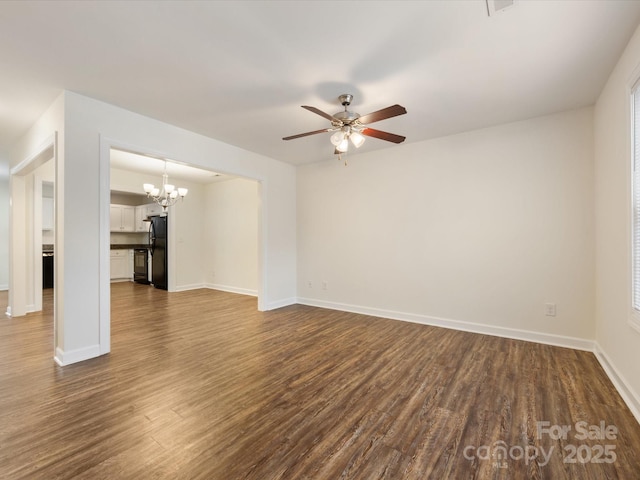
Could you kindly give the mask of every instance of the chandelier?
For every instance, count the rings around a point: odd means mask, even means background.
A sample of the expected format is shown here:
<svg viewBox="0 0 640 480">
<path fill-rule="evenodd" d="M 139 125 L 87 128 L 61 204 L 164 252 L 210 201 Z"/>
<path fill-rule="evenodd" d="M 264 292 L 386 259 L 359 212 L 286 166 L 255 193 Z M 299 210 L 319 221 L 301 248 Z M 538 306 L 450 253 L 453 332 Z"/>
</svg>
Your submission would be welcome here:
<svg viewBox="0 0 640 480">
<path fill-rule="evenodd" d="M 172 184 L 168 184 L 167 163 L 165 160 L 164 172 L 162 178 L 162 187 L 157 189 L 153 184 L 147 183 L 143 184 L 143 188 L 148 198 L 151 198 L 166 211 L 169 206 L 173 206 L 177 202 L 178 198 L 182 199 L 188 194 L 188 189 L 181 187 L 177 188 Z"/>
</svg>

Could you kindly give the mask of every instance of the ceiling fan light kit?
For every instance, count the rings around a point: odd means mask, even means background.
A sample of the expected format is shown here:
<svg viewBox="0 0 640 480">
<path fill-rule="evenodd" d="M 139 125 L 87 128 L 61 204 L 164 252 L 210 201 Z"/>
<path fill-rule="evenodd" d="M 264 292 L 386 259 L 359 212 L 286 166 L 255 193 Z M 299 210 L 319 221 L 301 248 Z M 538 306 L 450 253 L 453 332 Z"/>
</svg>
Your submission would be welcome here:
<svg viewBox="0 0 640 480">
<path fill-rule="evenodd" d="M 358 148 L 364 143 L 365 139 L 365 137 L 360 133 L 356 131 L 352 131 L 352 132 L 349 138 L 355 147 Z"/>
<path fill-rule="evenodd" d="M 332 115 L 328 114 L 314 107 L 306 106 L 301 107 L 327 119 L 331 122 L 332 127 L 282 138 L 284 141 L 327 132 L 335 132 L 330 136 L 330 141 L 335 147 L 334 151 L 341 159 L 341 154 L 348 152 L 350 141 L 357 149 L 365 143 L 365 136 L 369 136 L 395 143 L 402 143 L 406 137 L 366 127 L 367 124 L 407 113 L 405 108 L 397 104 L 363 116 L 357 113 L 349 111 L 348 107 L 353 99 L 353 95 L 349 94 L 339 95 L 339 100 L 345 110 Z"/>
</svg>

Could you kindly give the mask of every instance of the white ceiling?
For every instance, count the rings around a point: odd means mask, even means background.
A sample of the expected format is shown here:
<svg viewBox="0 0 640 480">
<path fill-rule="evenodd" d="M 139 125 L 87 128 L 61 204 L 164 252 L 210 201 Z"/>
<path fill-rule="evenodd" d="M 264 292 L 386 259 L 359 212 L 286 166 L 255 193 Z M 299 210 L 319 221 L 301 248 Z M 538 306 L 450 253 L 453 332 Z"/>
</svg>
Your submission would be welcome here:
<svg viewBox="0 0 640 480">
<path fill-rule="evenodd" d="M 110 164 L 111 168 L 140 173 L 149 175 L 148 183 L 161 184 L 162 178 L 165 168 L 171 183 L 174 180 L 186 180 L 197 183 L 206 184 L 231 178 L 225 175 L 169 160 L 160 159 L 115 149 L 111 149 L 110 156 Z"/>
<path fill-rule="evenodd" d="M 363 114 L 397 103 L 406 107 L 409 114 L 376 123 L 375 128 L 407 136 L 407 143 L 593 104 L 626 43 L 640 21 L 640 1 L 594 0 L 519 0 L 514 7 L 488 18 L 485 0 L 377 1 L 140 1 L 136 2 L 34 1 L 0 1 L 0 150 L 8 148 L 65 88 L 295 165 L 334 157 L 327 133 L 285 142 L 281 137 L 330 126 L 325 119 L 299 107 L 309 104 L 329 113 L 339 112 L 338 95 L 351 92 L 355 98 L 351 109 Z M 395 147 L 391 143 L 369 138 L 360 151 Z"/>
</svg>

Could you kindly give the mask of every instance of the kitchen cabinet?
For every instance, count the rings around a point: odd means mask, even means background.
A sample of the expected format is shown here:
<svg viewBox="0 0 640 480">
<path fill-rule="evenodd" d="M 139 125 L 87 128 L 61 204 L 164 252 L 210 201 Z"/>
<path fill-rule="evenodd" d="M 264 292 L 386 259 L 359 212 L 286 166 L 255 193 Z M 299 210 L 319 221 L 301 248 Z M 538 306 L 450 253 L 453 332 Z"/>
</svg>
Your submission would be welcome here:
<svg viewBox="0 0 640 480">
<path fill-rule="evenodd" d="M 124 205 L 110 204 L 110 232 L 132 232 L 136 231 L 135 224 L 135 207 Z"/>
<path fill-rule="evenodd" d="M 147 232 L 149 224 L 143 220 L 147 217 L 147 205 L 141 205 L 136 207 L 135 208 L 135 232 Z"/>
<path fill-rule="evenodd" d="M 110 278 L 112 281 L 123 280 L 132 280 L 133 276 L 133 249 L 111 249 L 110 264 Z"/>
<path fill-rule="evenodd" d="M 43 197 L 42 200 L 42 230 L 48 231 L 53 230 L 54 226 L 54 203 L 53 198 Z"/>
<path fill-rule="evenodd" d="M 161 206 L 156 203 L 151 203 L 153 204 L 147 204 L 147 216 L 157 215 L 161 214 L 163 210 Z"/>
<path fill-rule="evenodd" d="M 135 232 L 149 232 L 149 222 L 145 222 L 144 219 L 154 215 L 160 215 L 162 212 L 162 207 L 155 203 L 151 204 L 146 204 L 135 207 Z"/>
</svg>

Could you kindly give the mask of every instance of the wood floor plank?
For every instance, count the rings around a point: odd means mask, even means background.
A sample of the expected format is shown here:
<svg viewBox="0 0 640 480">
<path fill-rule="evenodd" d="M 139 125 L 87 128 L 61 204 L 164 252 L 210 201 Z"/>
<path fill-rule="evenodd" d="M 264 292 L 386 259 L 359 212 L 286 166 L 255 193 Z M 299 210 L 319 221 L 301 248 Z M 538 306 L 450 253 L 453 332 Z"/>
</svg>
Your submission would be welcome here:
<svg viewBox="0 0 640 480">
<path fill-rule="evenodd" d="M 52 362 L 52 290 L 45 291 L 45 311 L 18 319 L 0 318 L 0 479 L 205 479 L 209 480 L 352 479 L 636 479 L 640 470 L 640 428 L 592 353 L 297 305 L 269 312 L 257 312 L 255 298 L 208 290 L 171 293 L 132 283 L 112 284 L 112 352 L 105 356 L 62 368 Z M 616 461 L 609 463 L 566 463 L 571 448 L 581 448 L 582 455 L 590 455 L 606 443 L 614 447 Z M 615 440 L 576 439 L 576 423 L 615 425 L 619 430 Z M 555 439 L 537 430 L 540 421 L 573 428 L 566 438 Z M 542 448 L 548 457 L 524 460 L 517 452 L 539 452 Z M 501 457 L 500 445 L 512 450 L 510 456 Z"/>
</svg>

